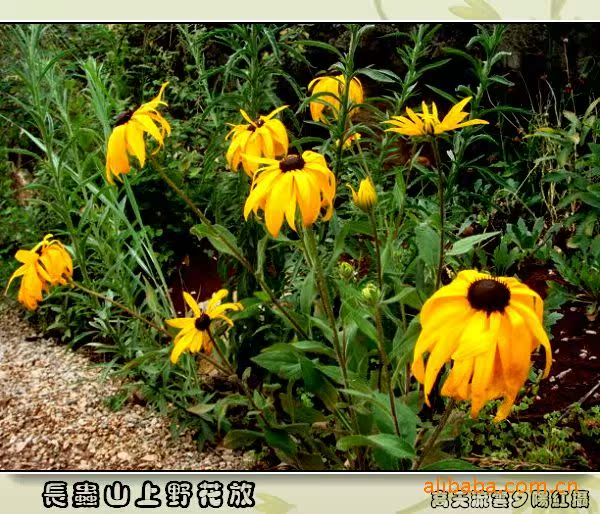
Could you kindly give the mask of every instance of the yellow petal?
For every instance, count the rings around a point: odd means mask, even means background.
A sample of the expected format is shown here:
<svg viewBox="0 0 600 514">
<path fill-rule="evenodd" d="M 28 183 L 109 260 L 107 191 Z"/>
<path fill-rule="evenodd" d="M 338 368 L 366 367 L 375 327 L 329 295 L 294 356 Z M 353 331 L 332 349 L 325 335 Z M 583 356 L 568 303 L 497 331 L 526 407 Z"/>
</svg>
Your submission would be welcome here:
<svg viewBox="0 0 600 514">
<path fill-rule="evenodd" d="M 227 289 L 220 289 L 212 295 L 208 302 L 207 301 L 206 312 L 209 316 L 215 308 L 221 301 L 223 299 L 229 294 Z"/>
<path fill-rule="evenodd" d="M 493 375 L 496 353 L 496 344 L 502 318 L 501 313 L 493 312 L 490 316 L 490 328 L 486 337 L 489 337 L 492 343 L 487 351 L 478 355 L 474 360 L 474 367 L 471 388 L 472 400 L 471 417 L 476 418 L 485 401 L 489 399 L 487 395 L 488 391 Z"/>
<path fill-rule="evenodd" d="M 261 117 L 262 120 L 263 118 L 263 121 L 267 121 L 272 119 L 275 115 L 287 108 L 288 108 L 288 105 L 285 105 L 275 109 L 265 117 Z"/>
<path fill-rule="evenodd" d="M 292 172 L 295 173 L 294 179 L 296 186 L 297 200 L 301 213 L 303 224 L 306 227 L 312 225 L 318 217 L 320 209 L 320 196 L 314 183 L 312 178 L 309 174 Z"/>
<path fill-rule="evenodd" d="M 183 318 L 176 318 L 164 320 L 166 324 L 172 327 L 182 329 L 188 328 L 195 324 L 195 318 L 190 318 L 185 317 Z"/>
<path fill-rule="evenodd" d="M 277 238 L 283 222 L 284 211 L 290 200 L 290 189 L 291 177 L 286 173 L 282 173 L 273 186 L 273 190 L 269 198 L 268 204 L 265 207 L 265 222 L 270 235 Z"/>
<path fill-rule="evenodd" d="M 191 309 L 195 317 L 200 317 L 201 315 L 201 311 L 198 304 L 190 294 L 184 291 L 183 293 L 184 299 L 187 304 Z"/>
<path fill-rule="evenodd" d="M 533 310 L 517 302 L 513 302 L 505 309 L 508 311 L 514 309 L 523 319 L 527 327 L 539 344 L 543 346 L 545 350 L 545 357 L 546 363 L 543 377 L 546 378 L 549 374 L 552 363 L 552 352 L 550 343 L 547 335 L 539 319 Z"/>
<path fill-rule="evenodd" d="M 468 323 L 465 325 L 464 330 L 460 336 L 460 342 L 457 349 L 451 357 L 455 360 L 459 360 L 473 358 L 481 354 L 489 351 L 495 343 L 488 332 L 489 325 L 489 321 L 485 312 L 479 311 L 474 311 Z"/>
<path fill-rule="evenodd" d="M 161 133 L 153 120 L 149 115 L 145 114 L 141 114 L 139 115 L 133 115 L 131 121 L 134 121 L 138 123 L 142 126 L 144 131 L 147 132 L 162 146 L 163 142 L 163 137 Z"/>
<path fill-rule="evenodd" d="M 175 344 L 173 349 L 171 353 L 170 359 L 171 363 L 175 364 L 178 362 L 179 358 L 184 351 L 188 348 L 192 341 L 196 331 L 190 331 Z"/>
<path fill-rule="evenodd" d="M 441 338 L 433 348 L 427 362 L 425 376 L 424 391 L 426 402 L 430 406 L 428 397 L 432 389 L 439 371 L 445 363 L 449 362 L 452 354 L 458 345 L 460 333 L 456 331 L 446 331 L 441 336 Z"/>
</svg>

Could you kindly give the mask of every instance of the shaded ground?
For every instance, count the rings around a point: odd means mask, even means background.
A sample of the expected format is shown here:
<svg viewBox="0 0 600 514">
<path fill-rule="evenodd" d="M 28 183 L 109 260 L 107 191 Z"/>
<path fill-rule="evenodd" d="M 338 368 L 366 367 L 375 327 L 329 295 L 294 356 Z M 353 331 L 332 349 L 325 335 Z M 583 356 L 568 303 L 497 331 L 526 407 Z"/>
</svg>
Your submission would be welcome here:
<svg viewBox="0 0 600 514">
<path fill-rule="evenodd" d="M 560 309 L 563 316 L 552 328 L 552 339 L 553 361 L 550 375 L 547 380 L 542 380 L 536 400 L 524 415 L 518 416 L 518 419 L 534 422 L 542 419 L 544 414 L 554 411 L 560 411 L 566 414 L 570 406 L 578 401 L 586 408 L 600 404 L 600 322 L 599 318 L 591 319 L 585 314 L 585 307 L 581 304 L 567 303 Z M 562 282 L 555 272 L 545 266 L 540 266 L 526 271 L 524 282 L 546 299 L 549 281 Z M 591 438 L 582 437 L 578 440 L 581 444 L 588 460 L 592 465 L 600 463 L 600 444 Z M 540 352 L 538 367 L 543 368 L 543 352 Z"/>
<path fill-rule="evenodd" d="M 83 355 L 40 336 L 13 311 L 0 312 L 0 453 L 0 470 L 88 469 L 167 470 L 231 470 L 248 469 L 252 463 L 243 460 L 240 454 L 221 448 L 199 451 L 190 431 L 174 438 L 170 431 L 170 420 L 142 406 L 130 403 L 118 412 L 110 411 L 102 401 L 119 390 L 116 381 L 101 381 L 100 371 L 92 367 L 89 360 Z"/>
</svg>

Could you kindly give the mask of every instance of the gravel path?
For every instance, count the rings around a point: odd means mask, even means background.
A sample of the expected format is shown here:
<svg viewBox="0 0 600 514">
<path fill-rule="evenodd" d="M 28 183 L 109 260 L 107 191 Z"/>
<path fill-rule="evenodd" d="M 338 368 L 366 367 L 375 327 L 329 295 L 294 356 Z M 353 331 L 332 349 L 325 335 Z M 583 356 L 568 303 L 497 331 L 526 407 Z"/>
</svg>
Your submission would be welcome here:
<svg viewBox="0 0 600 514">
<path fill-rule="evenodd" d="M 175 439 L 170 432 L 170 420 L 143 406 L 128 403 L 118 412 L 110 411 L 102 401 L 118 391 L 118 382 L 109 380 L 101 382 L 99 369 L 93 368 L 86 357 L 57 344 L 52 340 L 37 336 L 34 329 L 20 318 L 17 312 L 5 310 L 0 313 L 0 470 L 42 470 L 93 469 L 162 470 L 247 469 L 251 463 L 245 462 L 241 455 L 220 447 L 199 452 L 190 432 L 185 432 Z"/>
</svg>

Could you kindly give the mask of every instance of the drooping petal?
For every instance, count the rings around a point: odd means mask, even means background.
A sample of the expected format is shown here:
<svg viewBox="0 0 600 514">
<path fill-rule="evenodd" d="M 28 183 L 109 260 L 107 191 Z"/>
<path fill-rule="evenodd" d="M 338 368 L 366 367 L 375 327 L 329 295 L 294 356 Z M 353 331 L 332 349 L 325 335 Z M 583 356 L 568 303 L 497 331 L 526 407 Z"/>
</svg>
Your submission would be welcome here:
<svg viewBox="0 0 600 514">
<path fill-rule="evenodd" d="M 472 381 L 471 415 L 475 419 L 486 401 L 489 400 L 488 393 L 493 374 L 496 355 L 496 348 L 502 317 L 500 313 L 495 312 L 490 315 L 490 326 L 488 331 L 483 337 L 489 338 L 491 346 L 486 352 L 481 353 L 474 358 L 474 367 Z"/>
<path fill-rule="evenodd" d="M 530 330 L 537 342 L 543 346 L 545 351 L 545 360 L 546 360 L 543 378 L 546 378 L 549 374 L 552 363 L 552 352 L 550 343 L 547 335 L 539 319 L 533 310 L 517 302 L 511 302 L 511 306 L 507 307 L 507 311 L 514 309 L 524 320 L 528 330 Z"/>
<path fill-rule="evenodd" d="M 274 185 L 270 196 L 268 205 L 265 208 L 265 222 L 270 235 L 277 238 L 283 222 L 284 211 L 290 200 L 290 186 L 291 178 L 288 174 L 284 173 Z"/>
<path fill-rule="evenodd" d="M 430 405 L 428 397 L 432 389 L 438 374 L 444 364 L 450 361 L 451 356 L 455 350 L 459 342 L 459 333 L 455 332 L 445 332 L 432 350 L 427 362 L 425 373 L 424 392 L 426 403 Z"/>
<path fill-rule="evenodd" d="M 489 322 L 486 312 L 476 311 L 465 326 L 464 330 L 460 336 L 460 342 L 457 349 L 451 357 L 455 360 L 459 360 L 473 358 L 486 352 L 491 351 L 495 344 L 488 332 L 489 326 Z"/>
<path fill-rule="evenodd" d="M 192 311 L 195 317 L 200 317 L 201 315 L 201 310 L 198 304 L 190 294 L 185 291 L 183 293 L 184 299 L 185 301 Z"/>
<path fill-rule="evenodd" d="M 176 364 L 178 361 L 182 353 L 188 348 L 197 332 L 192 330 L 187 333 L 175 344 L 173 349 L 171 353 L 170 359 L 172 364 Z"/>
<path fill-rule="evenodd" d="M 206 313 L 210 316 L 214 310 L 225 297 L 229 294 L 227 289 L 220 289 L 212 295 L 208 302 L 206 308 Z"/>
</svg>

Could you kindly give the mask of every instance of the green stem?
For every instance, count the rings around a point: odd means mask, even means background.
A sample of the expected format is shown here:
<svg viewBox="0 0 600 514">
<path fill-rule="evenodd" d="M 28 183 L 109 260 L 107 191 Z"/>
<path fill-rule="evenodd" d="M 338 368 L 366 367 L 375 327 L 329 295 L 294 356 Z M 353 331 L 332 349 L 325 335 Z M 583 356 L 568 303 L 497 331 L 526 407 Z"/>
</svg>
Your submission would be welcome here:
<svg viewBox="0 0 600 514">
<path fill-rule="evenodd" d="M 308 340 L 308 333 L 302 328 L 281 303 L 273 291 L 264 280 L 255 271 L 251 263 L 242 255 L 237 247 L 224 238 L 215 233 L 214 235 L 227 247 L 232 254 L 242 265 L 247 271 L 253 275 L 264 292 L 269 296 L 270 300 L 286 318 L 299 335 Z M 199 208 L 194 203 L 184 191 L 176 185 L 170 177 L 157 165 L 153 164 L 153 168 L 161 177 L 175 192 L 207 227 L 211 228 L 213 224 Z"/>
<path fill-rule="evenodd" d="M 432 145 L 436 164 L 436 170 L 438 174 L 438 180 L 437 184 L 438 190 L 438 196 L 440 220 L 440 237 L 439 258 L 436 279 L 435 290 L 440 288 L 444 262 L 445 239 L 444 235 L 445 225 L 445 209 L 444 186 L 444 175 L 441 166 L 440 154 L 437 139 L 434 137 L 432 141 Z"/>
<path fill-rule="evenodd" d="M 212 344 L 223 364 L 227 368 L 229 375 L 235 375 L 237 379 L 237 374 L 231 363 L 230 363 L 217 343 L 211 330 L 208 327 L 207 332 Z"/>
<path fill-rule="evenodd" d="M 375 308 L 375 316 L 378 340 L 377 345 L 380 356 L 383 387 L 387 390 L 390 403 L 390 408 L 395 430 L 397 435 L 400 435 L 400 431 L 398 419 L 395 402 L 395 398 L 393 388 L 393 382 L 390 378 L 389 367 L 389 360 L 384 345 L 384 336 L 383 327 L 379 303 Z"/>
<path fill-rule="evenodd" d="M 383 274 L 381 257 L 380 244 L 378 236 L 377 225 L 375 214 L 373 208 L 371 208 L 368 213 L 372 228 L 373 232 L 375 256 L 376 258 L 376 262 L 377 280 L 379 289 L 383 292 Z"/>
<path fill-rule="evenodd" d="M 164 327 L 157 325 L 140 314 L 134 311 L 125 305 L 106 296 L 90 289 L 74 281 L 69 284 L 91 296 L 109 302 L 131 316 L 132 317 L 141 321 L 157 331 L 168 337 L 172 337 Z"/>
<path fill-rule="evenodd" d="M 457 402 L 453 399 L 450 399 L 443 414 L 438 423 L 434 431 L 426 442 L 419 457 L 413 466 L 413 470 L 418 470 L 435 445 L 436 441 L 446 425 Z"/>
<path fill-rule="evenodd" d="M 385 350 L 384 343 L 385 342 L 380 306 L 379 301 L 375 307 L 375 317 L 378 339 L 378 348 L 380 355 L 382 380 L 384 389 L 387 389 L 390 402 L 390 407 L 396 433 L 400 436 L 400 432 L 395 403 L 395 399 L 393 389 L 393 383 L 390 379 L 388 357 Z M 372 207 L 368 213 L 371 223 L 373 232 L 376 261 L 377 277 L 379 289 L 383 293 L 383 276 L 380 247 L 377 228 L 377 223 L 374 210 Z"/>
<path fill-rule="evenodd" d="M 309 263 L 314 269 L 322 306 L 330 323 L 333 333 L 333 338 L 334 348 L 341 368 L 344 381 L 346 388 L 350 388 L 347 375 L 346 358 L 342 351 L 335 317 L 332 307 L 322 265 L 319 258 L 318 251 L 314 234 L 312 227 L 308 227 L 304 232 Z"/>
</svg>

